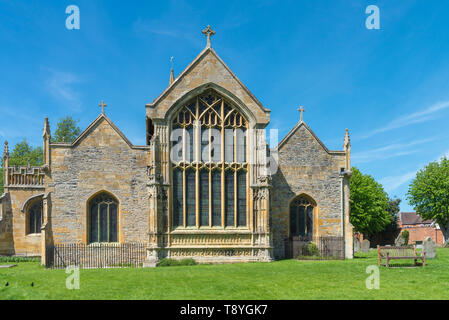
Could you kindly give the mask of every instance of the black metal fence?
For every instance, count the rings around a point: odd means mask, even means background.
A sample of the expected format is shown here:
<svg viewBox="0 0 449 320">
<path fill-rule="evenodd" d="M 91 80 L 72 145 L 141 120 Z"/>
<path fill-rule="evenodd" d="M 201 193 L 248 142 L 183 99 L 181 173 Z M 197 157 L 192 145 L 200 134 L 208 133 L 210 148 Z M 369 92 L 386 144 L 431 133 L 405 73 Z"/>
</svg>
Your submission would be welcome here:
<svg viewBox="0 0 449 320">
<path fill-rule="evenodd" d="M 147 255 L 147 243 L 123 243 L 119 244 L 111 243 L 97 243 L 88 245 L 80 243 L 75 243 L 71 244 L 61 244 L 51 245 L 46 247 L 46 268 L 65 268 L 68 266 L 78 266 L 81 268 L 109 268 L 132 267 L 142 267 Z"/>
<path fill-rule="evenodd" d="M 331 260 L 344 259 L 344 237 L 326 236 L 320 237 L 295 237 L 285 240 L 285 258 L 293 258 L 303 260 Z"/>
</svg>

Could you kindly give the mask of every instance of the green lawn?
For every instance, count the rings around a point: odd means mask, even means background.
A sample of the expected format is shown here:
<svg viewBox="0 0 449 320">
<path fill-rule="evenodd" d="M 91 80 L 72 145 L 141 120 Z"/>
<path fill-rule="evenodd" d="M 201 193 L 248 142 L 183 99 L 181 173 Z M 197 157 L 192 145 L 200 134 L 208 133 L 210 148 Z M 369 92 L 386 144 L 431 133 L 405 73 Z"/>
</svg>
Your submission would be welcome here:
<svg viewBox="0 0 449 320">
<path fill-rule="evenodd" d="M 26 262 L 18 263 L 18 267 L 6 269 L 0 268 L 0 300 L 5 299 L 445 299 L 449 298 L 449 249 L 438 249 L 436 259 L 428 260 L 428 266 L 424 268 L 380 268 L 380 290 L 367 290 L 365 284 L 368 275 L 365 271 L 368 265 L 377 265 L 376 252 L 360 255 L 354 260 L 336 261 L 303 261 L 287 260 L 270 263 L 257 263 L 150 268 L 146 269 L 109 269 L 81 270 L 80 290 L 67 290 L 65 284 L 67 275 L 64 270 L 47 270 L 35 262 Z M 30 283 L 34 282 L 35 286 L 31 288 Z M 9 286 L 4 285 L 9 281 Z"/>
</svg>

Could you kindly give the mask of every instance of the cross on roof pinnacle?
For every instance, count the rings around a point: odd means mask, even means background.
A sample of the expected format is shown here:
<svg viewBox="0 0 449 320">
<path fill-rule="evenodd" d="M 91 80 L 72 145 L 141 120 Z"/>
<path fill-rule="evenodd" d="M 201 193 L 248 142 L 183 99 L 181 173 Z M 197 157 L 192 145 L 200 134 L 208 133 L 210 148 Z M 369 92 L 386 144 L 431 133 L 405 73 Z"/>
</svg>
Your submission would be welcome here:
<svg viewBox="0 0 449 320">
<path fill-rule="evenodd" d="M 102 100 L 102 102 L 98 105 L 102 108 L 102 112 L 100 113 L 105 114 L 104 110 L 104 106 L 105 107 L 108 105 L 104 103 L 104 100 Z"/>
<path fill-rule="evenodd" d="M 205 47 L 209 48 L 211 47 L 211 43 L 210 38 L 212 36 L 216 33 L 215 31 L 211 29 L 210 25 L 209 25 L 201 32 L 207 36 L 207 46 Z"/>
<path fill-rule="evenodd" d="M 305 108 L 304 110 L 303 106 L 299 106 L 301 107 L 297 110 L 300 112 L 300 120 L 302 123 L 303 119 L 303 113 L 305 112 Z"/>
</svg>

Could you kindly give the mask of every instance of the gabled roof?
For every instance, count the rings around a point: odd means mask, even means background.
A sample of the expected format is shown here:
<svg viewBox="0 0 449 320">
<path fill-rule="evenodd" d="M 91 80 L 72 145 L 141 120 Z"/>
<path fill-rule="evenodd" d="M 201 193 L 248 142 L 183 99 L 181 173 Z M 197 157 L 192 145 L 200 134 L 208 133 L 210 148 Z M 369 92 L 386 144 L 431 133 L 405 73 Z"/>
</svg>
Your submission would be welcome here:
<svg viewBox="0 0 449 320">
<path fill-rule="evenodd" d="M 262 104 L 251 92 L 237 77 L 212 48 L 206 47 L 181 73 L 153 102 L 145 105 L 147 116 L 156 119 L 162 119 L 166 117 L 172 108 L 183 101 L 191 98 L 198 93 L 209 88 L 213 88 L 230 99 L 248 111 L 250 110 L 256 123 L 268 124 L 270 115 L 270 110 L 266 109 Z"/>
<path fill-rule="evenodd" d="M 411 225 L 424 224 L 428 224 L 432 223 L 432 220 L 427 220 L 423 221 L 421 217 L 415 212 L 400 212 L 399 214 L 399 218 L 402 224 L 405 225 Z"/>
<path fill-rule="evenodd" d="M 315 139 L 323 148 L 327 153 L 332 154 L 345 154 L 345 151 L 339 150 L 329 150 L 313 131 L 311 129 L 304 121 L 299 121 L 296 126 L 291 129 L 289 133 L 284 137 L 275 149 L 280 150 L 286 143 L 290 138 L 290 137 L 294 135 L 297 130 L 302 126 L 304 126 L 311 134 Z"/>
<path fill-rule="evenodd" d="M 155 101 L 146 105 L 147 106 L 152 106 L 156 105 L 159 101 L 161 99 L 167 94 L 171 91 L 171 90 L 189 71 L 193 69 L 196 64 L 205 56 L 210 52 L 215 56 L 217 60 L 221 62 L 221 63 L 225 68 L 247 93 L 247 94 L 251 96 L 263 111 L 270 112 L 270 110 L 265 108 L 261 103 L 251 92 L 238 78 L 233 72 L 226 64 L 218 55 L 212 47 L 206 47 L 180 74 L 159 96 Z"/>
<path fill-rule="evenodd" d="M 92 129 L 96 127 L 96 125 L 100 123 L 101 119 L 107 121 L 108 123 L 125 142 L 130 148 L 137 149 L 146 149 L 150 147 L 144 146 L 136 146 L 132 144 L 118 127 L 113 123 L 111 119 L 106 116 L 106 115 L 102 113 L 71 143 L 52 143 L 51 146 L 54 147 L 68 147 L 72 148 L 78 145 L 83 139 L 89 135 Z"/>
</svg>

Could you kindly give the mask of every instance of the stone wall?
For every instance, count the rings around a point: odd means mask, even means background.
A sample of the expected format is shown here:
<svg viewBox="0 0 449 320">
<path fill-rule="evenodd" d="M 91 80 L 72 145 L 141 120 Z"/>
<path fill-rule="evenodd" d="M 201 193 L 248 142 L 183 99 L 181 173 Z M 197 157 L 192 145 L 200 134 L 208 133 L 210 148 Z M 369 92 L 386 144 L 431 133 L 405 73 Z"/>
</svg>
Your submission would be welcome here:
<svg viewBox="0 0 449 320">
<path fill-rule="evenodd" d="M 87 222 L 88 218 L 88 202 L 91 197 L 101 191 L 109 192 L 119 200 L 119 242 L 144 242 L 148 240 L 148 213 L 149 209 L 147 187 L 147 164 L 148 152 L 145 147 L 133 147 L 106 116 L 100 116 L 73 145 L 51 145 L 51 172 L 47 180 L 47 190 L 51 192 L 52 205 L 51 214 L 51 230 L 54 243 L 88 242 Z"/>
<path fill-rule="evenodd" d="M 273 181 L 271 209 L 271 222 L 273 237 L 275 258 L 284 258 L 284 240 L 289 237 L 289 204 L 298 195 L 305 194 L 312 198 L 317 204 L 314 215 L 314 236 L 330 235 L 335 236 L 342 236 L 342 179 L 340 173 L 345 167 L 345 152 L 329 152 L 304 123 L 299 123 L 281 143 L 278 151 L 279 163 L 278 171 L 273 176 Z"/>
<path fill-rule="evenodd" d="M 41 243 L 41 234 L 27 234 L 27 224 L 26 207 L 23 207 L 29 199 L 38 195 L 43 195 L 43 189 L 27 188 L 12 188 L 10 187 L 1 202 L 3 219 L 0 223 L 0 254 L 31 255 L 40 255 Z"/>
</svg>

